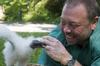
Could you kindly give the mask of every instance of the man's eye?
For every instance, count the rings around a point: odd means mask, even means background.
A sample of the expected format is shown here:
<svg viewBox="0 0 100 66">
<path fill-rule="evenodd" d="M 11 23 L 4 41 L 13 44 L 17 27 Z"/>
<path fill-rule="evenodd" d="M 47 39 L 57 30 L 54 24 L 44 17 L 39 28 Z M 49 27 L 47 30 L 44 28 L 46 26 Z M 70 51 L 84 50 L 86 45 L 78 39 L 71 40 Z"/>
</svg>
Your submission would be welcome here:
<svg viewBox="0 0 100 66">
<path fill-rule="evenodd" d="M 76 28 L 80 26 L 81 25 L 74 25 L 76 24 L 72 25 L 74 24 L 70 25 L 74 28 Z"/>
<path fill-rule="evenodd" d="M 62 21 L 61 22 L 63 26 L 66 25 L 66 22 Z"/>
<path fill-rule="evenodd" d="M 63 21 L 62 24 L 62 25 L 66 25 Z"/>
</svg>

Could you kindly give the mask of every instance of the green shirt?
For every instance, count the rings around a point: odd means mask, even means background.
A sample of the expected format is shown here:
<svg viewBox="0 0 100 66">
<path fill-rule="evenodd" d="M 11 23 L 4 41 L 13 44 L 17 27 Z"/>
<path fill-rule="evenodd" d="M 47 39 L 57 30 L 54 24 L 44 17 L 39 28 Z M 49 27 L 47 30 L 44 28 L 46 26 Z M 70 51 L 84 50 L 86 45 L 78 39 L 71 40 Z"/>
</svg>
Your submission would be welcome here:
<svg viewBox="0 0 100 66">
<path fill-rule="evenodd" d="M 95 29 L 90 37 L 88 45 L 87 43 L 86 46 L 82 48 L 80 48 L 80 47 L 75 45 L 67 46 L 67 43 L 65 39 L 64 35 L 59 26 L 53 30 L 50 34 L 50 36 L 52 36 L 56 38 L 62 42 L 62 43 L 72 56 L 80 62 L 78 63 L 80 63 L 84 66 L 100 66 L 100 18 L 99 21 L 98 21 L 96 29 Z M 39 62 L 39 64 L 44 64 L 46 66 L 64 66 L 62 65 L 58 62 L 57 62 L 52 59 L 46 54 L 44 48 L 43 50 L 40 57 Z"/>
</svg>

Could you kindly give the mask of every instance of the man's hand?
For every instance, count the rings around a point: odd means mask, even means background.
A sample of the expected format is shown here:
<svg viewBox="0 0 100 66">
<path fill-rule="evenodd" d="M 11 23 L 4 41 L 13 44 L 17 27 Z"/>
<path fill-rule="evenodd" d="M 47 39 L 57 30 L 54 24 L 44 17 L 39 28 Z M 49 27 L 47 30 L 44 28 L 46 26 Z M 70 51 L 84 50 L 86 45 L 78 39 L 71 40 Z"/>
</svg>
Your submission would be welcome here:
<svg viewBox="0 0 100 66">
<path fill-rule="evenodd" d="M 72 57 L 65 48 L 60 41 L 57 40 L 57 39 L 50 36 L 45 36 L 43 40 L 43 42 L 47 45 L 45 46 L 44 47 L 47 53 L 50 57 L 56 61 L 57 61 L 64 65 L 68 63 L 66 62 L 69 61 Z"/>
</svg>

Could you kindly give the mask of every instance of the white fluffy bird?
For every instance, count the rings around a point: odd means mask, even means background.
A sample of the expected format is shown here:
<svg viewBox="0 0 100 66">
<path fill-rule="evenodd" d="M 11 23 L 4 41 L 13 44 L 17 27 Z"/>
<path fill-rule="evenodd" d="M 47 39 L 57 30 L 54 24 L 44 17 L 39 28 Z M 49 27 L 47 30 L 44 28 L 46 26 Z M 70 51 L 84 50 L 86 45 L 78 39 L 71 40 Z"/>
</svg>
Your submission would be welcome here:
<svg viewBox="0 0 100 66">
<path fill-rule="evenodd" d="M 5 47 L 3 51 L 4 56 L 5 60 L 6 66 L 26 66 L 27 64 L 28 59 L 32 52 L 32 48 L 30 46 L 33 40 L 37 38 L 32 37 L 24 38 L 23 38 L 15 33 L 15 32 L 10 31 L 9 29 L 2 25 L 0 25 L 0 37 L 1 37 L 7 40 L 6 44 L 5 42 Z"/>
</svg>

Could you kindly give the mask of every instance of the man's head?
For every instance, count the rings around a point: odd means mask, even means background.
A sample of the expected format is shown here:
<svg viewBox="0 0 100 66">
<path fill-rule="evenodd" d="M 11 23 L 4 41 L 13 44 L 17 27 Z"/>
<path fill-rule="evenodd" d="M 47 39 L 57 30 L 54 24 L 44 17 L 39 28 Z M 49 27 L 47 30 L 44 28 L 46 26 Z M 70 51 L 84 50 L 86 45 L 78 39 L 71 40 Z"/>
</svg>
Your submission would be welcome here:
<svg viewBox="0 0 100 66">
<path fill-rule="evenodd" d="M 94 30 L 95 28 L 95 20 L 96 22 L 95 17 L 100 15 L 98 14 L 99 12 L 98 6 L 95 0 L 70 0 L 66 2 L 63 9 L 61 17 L 61 22 L 62 30 L 64 33 L 68 43 L 71 44 L 80 44 L 85 42 L 89 37 L 93 29 Z"/>
</svg>

